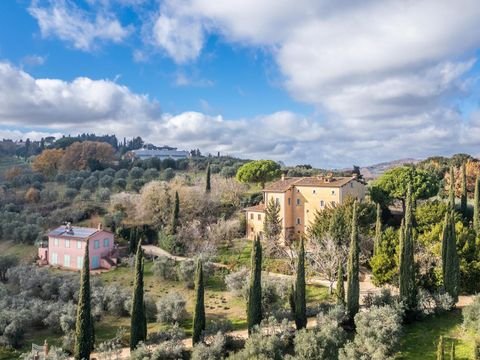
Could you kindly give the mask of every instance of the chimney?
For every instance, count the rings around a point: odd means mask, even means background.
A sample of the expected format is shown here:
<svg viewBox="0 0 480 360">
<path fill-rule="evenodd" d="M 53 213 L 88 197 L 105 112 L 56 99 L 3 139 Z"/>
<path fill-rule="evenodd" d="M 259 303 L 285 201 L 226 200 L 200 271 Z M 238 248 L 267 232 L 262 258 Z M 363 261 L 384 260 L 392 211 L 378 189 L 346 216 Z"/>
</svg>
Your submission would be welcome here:
<svg viewBox="0 0 480 360">
<path fill-rule="evenodd" d="M 285 175 L 286 174 L 282 173 L 281 178 L 282 181 L 285 181 Z"/>
<path fill-rule="evenodd" d="M 98 223 L 97 229 L 100 231 L 103 230 L 103 224 L 102 223 Z"/>
</svg>

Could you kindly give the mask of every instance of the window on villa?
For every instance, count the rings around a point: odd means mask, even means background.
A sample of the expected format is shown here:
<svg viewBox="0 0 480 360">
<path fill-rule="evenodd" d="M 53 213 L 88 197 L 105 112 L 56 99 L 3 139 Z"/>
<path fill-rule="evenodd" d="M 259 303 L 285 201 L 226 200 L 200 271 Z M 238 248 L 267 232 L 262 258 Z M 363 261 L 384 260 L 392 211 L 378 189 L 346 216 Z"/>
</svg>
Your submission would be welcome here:
<svg viewBox="0 0 480 360">
<path fill-rule="evenodd" d="M 301 223 L 301 219 L 299 218 L 297 218 L 297 225 L 300 225 Z"/>
<path fill-rule="evenodd" d="M 316 189 L 313 189 L 312 192 L 314 194 L 316 194 Z"/>
<path fill-rule="evenodd" d="M 76 243 L 77 247 L 77 249 L 81 249 L 82 247 L 82 242 L 81 241 L 77 241 Z"/>
<path fill-rule="evenodd" d="M 332 190 L 331 194 L 334 195 L 335 195 L 335 190 Z"/>
<path fill-rule="evenodd" d="M 351 182 L 350 185 L 351 188 L 353 188 L 353 182 Z"/>
<path fill-rule="evenodd" d="M 94 249 L 96 249 L 100 248 L 100 242 L 99 240 L 95 240 L 94 243 Z"/>
<path fill-rule="evenodd" d="M 59 245 L 59 239 L 58 238 L 54 238 L 54 246 L 58 247 Z"/>
<path fill-rule="evenodd" d="M 325 205 L 323 200 L 321 200 L 320 203 L 320 207 L 324 207 L 324 205 Z"/>
<path fill-rule="evenodd" d="M 252 214 L 254 213 L 250 214 L 250 219 L 253 220 L 254 218 L 254 214 Z"/>
<path fill-rule="evenodd" d="M 257 218 L 260 222 L 261 218 L 261 214 L 258 214 Z"/>
<path fill-rule="evenodd" d="M 103 242 L 104 247 L 109 247 L 110 240 L 108 239 L 104 239 Z"/>
<path fill-rule="evenodd" d="M 288 203 L 289 207 L 291 204 L 291 200 L 292 199 L 288 198 Z"/>
<path fill-rule="evenodd" d="M 65 248 L 70 248 L 70 240 L 65 240 Z"/>
<path fill-rule="evenodd" d="M 301 190 L 297 189 L 297 193 L 300 193 L 300 191 Z"/>
<path fill-rule="evenodd" d="M 300 205 L 300 199 L 297 199 L 296 202 L 297 206 Z"/>
<path fill-rule="evenodd" d="M 255 231 L 254 230 L 253 226 L 252 228 L 251 226 L 251 232 Z"/>
</svg>

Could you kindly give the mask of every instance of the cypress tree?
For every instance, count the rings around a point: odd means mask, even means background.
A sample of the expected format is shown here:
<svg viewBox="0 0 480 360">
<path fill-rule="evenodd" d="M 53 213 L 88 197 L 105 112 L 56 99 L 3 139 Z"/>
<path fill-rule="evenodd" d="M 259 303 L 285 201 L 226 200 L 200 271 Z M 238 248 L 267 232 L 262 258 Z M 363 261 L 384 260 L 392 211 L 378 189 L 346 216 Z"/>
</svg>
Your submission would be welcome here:
<svg viewBox="0 0 480 360">
<path fill-rule="evenodd" d="M 203 266 L 201 260 L 198 260 L 197 264 L 195 284 L 196 296 L 194 317 L 193 322 L 192 343 L 197 344 L 201 339 L 202 333 L 205 329 L 206 323 L 205 315 L 204 294 Z"/>
<path fill-rule="evenodd" d="M 305 269 L 305 258 L 304 241 L 302 237 L 300 244 L 298 259 L 295 290 L 295 323 L 298 330 L 305 328 L 307 323 L 306 308 L 306 292 Z"/>
<path fill-rule="evenodd" d="M 208 194 L 211 190 L 211 173 L 210 164 L 207 165 L 206 176 L 206 187 L 205 189 Z"/>
<path fill-rule="evenodd" d="M 249 295 L 247 305 L 247 317 L 248 333 L 251 334 L 254 326 L 259 325 L 262 319 L 262 297 L 261 278 L 262 256 L 262 248 L 259 237 L 256 237 L 253 244 L 251 256 L 251 271 L 250 278 Z"/>
<path fill-rule="evenodd" d="M 455 360 L 455 340 L 452 339 L 451 350 L 451 354 L 450 358 L 451 360 Z"/>
<path fill-rule="evenodd" d="M 455 302 L 458 301 L 459 283 L 460 267 L 458 254 L 456 244 L 455 221 L 455 214 L 452 210 L 446 217 L 442 237 L 442 265 L 443 281 L 446 292 L 450 294 Z"/>
<path fill-rule="evenodd" d="M 179 225 L 179 217 L 180 203 L 179 198 L 178 191 L 175 192 L 175 197 L 174 208 L 172 218 L 172 234 L 176 234 L 178 225 Z"/>
<path fill-rule="evenodd" d="M 462 177 L 461 180 L 461 212 L 464 217 L 468 216 L 467 215 L 467 187 L 466 168 L 465 163 L 462 163 L 461 169 L 461 173 Z"/>
<path fill-rule="evenodd" d="M 289 304 L 292 316 L 294 317 L 295 315 L 295 288 L 293 284 L 292 284 L 290 288 L 289 295 L 289 299 L 288 297 L 289 303 Z"/>
<path fill-rule="evenodd" d="M 339 266 L 337 274 L 336 292 L 336 296 L 337 300 L 336 303 L 339 305 L 345 305 L 345 297 L 344 276 L 343 265 L 341 261 L 339 261 Z"/>
<path fill-rule="evenodd" d="M 132 228 L 130 229 L 129 244 L 129 252 L 130 254 L 134 254 L 136 250 L 137 246 L 136 245 L 136 228 Z"/>
<path fill-rule="evenodd" d="M 93 319 L 91 313 L 90 275 L 89 254 L 89 242 L 87 239 L 85 250 L 81 275 L 79 296 L 77 308 L 76 329 L 75 335 L 74 356 L 75 360 L 89 359 L 91 351 L 93 350 L 95 340 Z"/>
<path fill-rule="evenodd" d="M 147 337 L 147 325 L 145 309 L 144 296 L 143 264 L 143 252 L 141 246 L 141 241 L 138 242 L 135 263 L 135 275 L 131 313 L 131 322 L 130 345 L 130 349 L 134 350 L 137 346 L 139 342 L 144 342 Z"/>
<path fill-rule="evenodd" d="M 374 254 L 375 256 L 378 252 L 382 237 L 382 230 L 381 213 L 381 209 L 380 204 L 377 204 L 376 221 L 375 231 L 374 248 Z"/>
<path fill-rule="evenodd" d="M 437 360 L 445 360 L 444 340 L 443 336 L 440 336 L 439 341 L 437 347 Z"/>
<path fill-rule="evenodd" d="M 455 182 L 454 169 L 452 165 L 450 168 L 450 179 L 449 198 L 449 207 L 454 210 L 455 208 Z"/>
<path fill-rule="evenodd" d="M 416 299 L 417 293 L 415 279 L 414 249 L 413 228 L 413 200 L 412 196 L 411 185 L 409 185 L 407 191 L 406 208 L 404 217 L 400 231 L 400 263 L 399 286 L 400 299 L 403 301 L 406 309 L 406 314 L 407 318 L 416 307 Z"/>
<path fill-rule="evenodd" d="M 478 175 L 476 178 L 475 184 L 474 203 L 474 209 L 473 220 L 474 230 L 476 231 L 477 235 L 477 237 L 480 233 L 480 215 L 479 211 L 480 201 L 480 179 Z"/>
<path fill-rule="evenodd" d="M 351 239 L 347 269 L 347 291 L 346 308 L 349 319 L 353 322 L 354 316 L 358 313 L 359 307 L 359 299 L 360 295 L 359 280 L 359 244 L 357 222 L 358 222 L 357 215 L 357 202 L 355 202 L 353 206 L 351 233 Z"/>
</svg>

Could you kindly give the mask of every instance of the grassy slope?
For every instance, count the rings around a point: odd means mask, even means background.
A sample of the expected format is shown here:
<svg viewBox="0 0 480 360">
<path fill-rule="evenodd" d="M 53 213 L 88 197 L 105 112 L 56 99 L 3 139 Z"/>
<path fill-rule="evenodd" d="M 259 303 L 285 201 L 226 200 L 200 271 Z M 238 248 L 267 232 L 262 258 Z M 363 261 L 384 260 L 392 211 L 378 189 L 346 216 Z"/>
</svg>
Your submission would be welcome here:
<svg viewBox="0 0 480 360">
<path fill-rule="evenodd" d="M 456 344 L 456 360 L 462 360 L 473 359 L 473 342 L 471 337 L 463 331 L 461 327 L 462 319 L 461 310 L 457 310 L 443 315 L 434 316 L 407 326 L 406 326 L 401 345 L 402 351 L 398 354 L 398 359 L 407 360 L 436 360 L 436 349 L 439 337 L 442 335 L 445 337 L 447 358 L 450 359 L 450 350 L 452 338 Z"/>
<path fill-rule="evenodd" d="M 27 163 L 23 160 L 19 158 L 11 156 L 0 156 L 0 178 L 2 178 L 3 174 L 9 169 L 16 166 L 19 167 L 26 167 Z"/>
</svg>

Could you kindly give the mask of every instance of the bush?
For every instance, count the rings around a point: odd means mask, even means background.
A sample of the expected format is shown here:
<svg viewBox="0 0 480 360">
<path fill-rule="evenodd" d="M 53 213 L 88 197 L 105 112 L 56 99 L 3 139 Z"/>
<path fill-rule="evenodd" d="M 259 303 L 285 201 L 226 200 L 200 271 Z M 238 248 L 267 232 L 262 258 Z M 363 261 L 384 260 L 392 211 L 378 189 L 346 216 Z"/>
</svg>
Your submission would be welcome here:
<svg viewBox="0 0 480 360">
<path fill-rule="evenodd" d="M 149 168 L 144 172 L 143 176 L 145 180 L 150 181 L 154 180 L 159 177 L 159 171 L 153 168 Z"/>
<path fill-rule="evenodd" d="M 102 202 L 105 202 L 109 200 L 110 198 L 111 193 L 109 189 L 105 188 L 102 188 L 97 191 L 97 199 Z"/>
<path fill-rule="evenodd" d="M 400 309 L 389 306 L 373 307 L 368 311 L 359 313 L 355 316 L 356 334 L 354 340 L 350 342 L 339 352 L 339 360 L 376 359 L 392 359 L 399 343 L 402 326 L 402 318 L 403 314 Z"/>
<path fill-rule="evenodd" d="M 108 175 L 105 175 L 100 179 L 99 184 L 100 186 L 105 188 L 109 188 L 112 186 L 114 179 L 113 177 Z"/>
<path fill-rule="evenodd" d="M 184 319 L 187 315 L 186 308 L 186 301 L 182 295 L 178 293 L 170 293 L 160 299 L 157 303 L 157 321 L 164 323 L 178 323 Z"/>
<path fill-rule="evenodd" d="M 130 170 L 129 175 L 129 177 L 132 179 L 138 179 L 142 178 L 143 174 L 144 174 L 144 170 L 142 168 L 138 167 L 134 167 Z"/>
<path fill-rule="evenodd" d="M 473 331 L 476 333 L 480 333 L 480 294 L 474 297 L 472 304 L 466 307 L 462 310 L 463 318 L 463 325 L 465 329 Z"/>
<path fill-rule="evenodd" d="M 71 200 L 75 198 L 78 194 L 78 190 L 74 188 L 67 188 L 64 193 L 64 199 L 67 200 Z"/>
<path fill-rule="evenodd" d="M 249 271 L 247 268 L 243 268 L 235 272 L 232 272 L 225 276 L 225 282 L 227 289 L 231 292 L 236 296 L 245 296 L 245 289 L 248 285 Z"/>
<path fill-rule="evenodd" d="M 180 261 L 177 267 L 177 276 L 179 280 L 185 282 L 186 287 L 190 289 L 194 289 L 195 272 L 196 268 L 195 261 L 191 260 Z"/>
<path fill-rule="evenodd" d="M 123 190 L 125 189 L 127 185 L 127 181 L 125 179 L 121 178 L 116 178 L 113 183 L 114 188 L 119 191 Z"/>
<path fill-rule="evenodd" d="M 226 340 L 224 334 L 218 333 L 213 339 L 213 341 L 208 345 L 200 343 L 193 347 L 192 355 L 191 360 L 222 360 L 224 357 Z"/>
<path fill-rule="evenodd" d="M 160 175 L 160 179 L 165 181 L 169 181 L 175 177 L 175 173 L 173 169 L 171 168 L 167 168 L 161 172 Z"/>
<path fill-rule="evenodd" d="M 152 268 L 154 275 L 164 280 L 176 280 L 176 264 L 175 260 L 169 257 L 163 256 L 158 256 L 153 262 L 153 266 Z"/>
<path fill-rule="evenodd" d="M 399 302 L 399 298 L 391 293 L 391 290 L 387 288 L 381 288 L 379 294 L 368 293 L 364 296 L 363 301 L 366 308 L 369 308 L 373 306 L 387 306 L 385 305 L 396 306 Z"/>
</svg>

